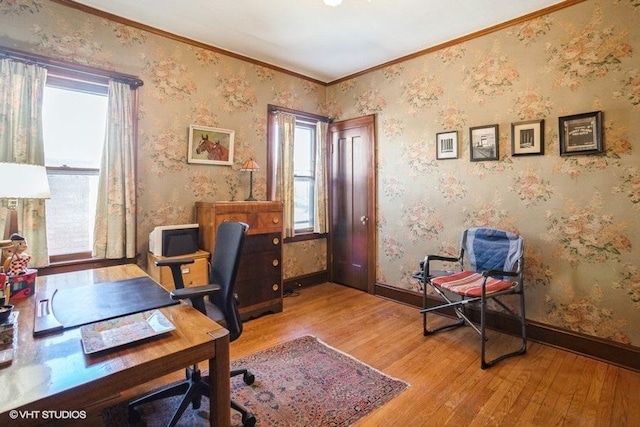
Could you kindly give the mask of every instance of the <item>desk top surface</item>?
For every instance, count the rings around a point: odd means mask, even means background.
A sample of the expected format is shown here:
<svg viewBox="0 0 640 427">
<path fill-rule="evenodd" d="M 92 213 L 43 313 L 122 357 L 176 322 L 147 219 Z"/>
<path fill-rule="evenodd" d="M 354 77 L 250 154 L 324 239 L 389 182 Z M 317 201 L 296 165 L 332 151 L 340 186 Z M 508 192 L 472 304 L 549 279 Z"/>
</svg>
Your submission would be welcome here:
<svg viewBox="0 0 640 427">
<path fill-rule="evenodd" d="M 40 337 L 33 337 L 34 309 L 34 297 L 12 301 L 19 312 L 17 336 L 14 340 L 14 351 L 12 364 L 0 370 L 0 414 L 16 408 L 25 408 L 37 410 L 79 410 L 97 401 L 114 395 L 119 392 L 198 362 L 216 357 L 214 340 L 228 336 L 228 331 L 186 304 L 179 304 L 159 309 L 177 327 L 174 331 L 152 339 L 94 355 L 85 355 L 82 347 L 79 327 Z M 80 286 L 90 283 L 101 283 L 146 276 L 145 272 L 134 264 L 39 277 L 36 283 L 36 291 L 58 288 Z"/>
</svg>

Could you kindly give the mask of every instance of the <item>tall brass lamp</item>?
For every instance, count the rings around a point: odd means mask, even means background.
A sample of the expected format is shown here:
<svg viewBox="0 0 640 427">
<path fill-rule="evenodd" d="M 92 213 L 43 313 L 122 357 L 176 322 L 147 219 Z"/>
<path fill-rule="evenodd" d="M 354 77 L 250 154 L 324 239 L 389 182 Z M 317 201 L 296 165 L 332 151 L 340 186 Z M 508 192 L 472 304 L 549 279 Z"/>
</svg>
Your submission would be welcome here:
<svg viewBox="0 0 640 427">
<path fill-rule="evenodd" d="M 241 171 L 249 171 L 250 173 L 250 192 L 249 197 L 244 201 L 256 201 L 256 199 L 254 198 L 252 193 L 253 189 L 253 172 L 257 172 L 260 168 L 256 161 L 252 158 L 246 162 L 245 163 L 241 169 Z"/>
</svg>

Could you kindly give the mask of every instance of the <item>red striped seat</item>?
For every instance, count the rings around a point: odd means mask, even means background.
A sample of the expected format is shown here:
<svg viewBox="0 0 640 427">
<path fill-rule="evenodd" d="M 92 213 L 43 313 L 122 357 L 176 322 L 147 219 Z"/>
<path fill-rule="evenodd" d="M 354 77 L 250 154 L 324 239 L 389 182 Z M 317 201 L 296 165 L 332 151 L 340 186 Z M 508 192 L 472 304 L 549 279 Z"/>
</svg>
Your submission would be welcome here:
<svg viewBox="0 0 640 427">
<path fill-rule="evenodd" d="M 463 271 L 447 276 L 435 277 L 431 279 L 431 283 L 441 288 L 459 295 L 470 297 L 481 297 L 481 289 L 484 278 L 482 274 L 470 271 Z M 487 294 L 509 289 L 517 284 L 506 280 L 499 280 L 490 276 L 486 283 L 486 292 Z"/>
<path fill-rule="evenodd" d="M 423 335 L 428 336 L 437 332 L 466 325 L 472 326 L 481 338 L 481 350 L 480 367 L 485 369 L 506 358 L 527 353 L 523 273 L 524 238 L 520 235 L 503 230 L 486 228 L 472 227 L 462 231 L 459 256 L 428 254 L 421 263 L 421 280 L 423 287 Z M 487 311 L 501 310 L 501 316 L 519 321 L 522 343 L 518 349 L 509 348 L 505 351 L 494 351 L 491 360 L 487 359 L 486 346 Z M 434 327 L 428 328 L 427 313 L 443 314 L 441 310 L 453 311 L 457 319 L 449 322 L 442 322 Z M 438 270 L 443 264 L 457 262 L 461 271 L 447 276 L 440 276 Z M 475 305 L 480 315 L 479 319 L 466 310 L 467 305 Z M 435 291 L 439 298 L 431 300 L 428 296 L 428 287 Z M 496 277 L 484 277 L 482 272 L 492 272 Z M 518 307 L 514 305 L 516 297 L 519 301 Z M 483 296 L 483 283 L 485 292 Z"/>
</svg>

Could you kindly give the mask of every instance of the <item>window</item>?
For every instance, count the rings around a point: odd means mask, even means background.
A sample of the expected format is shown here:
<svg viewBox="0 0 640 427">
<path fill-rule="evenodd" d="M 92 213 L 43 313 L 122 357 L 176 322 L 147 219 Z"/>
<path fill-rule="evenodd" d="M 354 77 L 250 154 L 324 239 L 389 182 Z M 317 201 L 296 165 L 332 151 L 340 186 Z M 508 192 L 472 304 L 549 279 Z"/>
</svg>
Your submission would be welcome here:
<svg viewBox="0 0 640 427">
<path fill-rule="evenodd" d="M 315 179 L 314 175 L 315 155 L 315 124 L 297 120 L 294 135 L 294 213 L 294 220 L 296 232 L 312 231 L 314 222 Z"/>
<path fill-rule="evenodd" d="M 298 236 L 302 239 L 315 238 L 314 230 L 320 230 L 318 234 L 325 234 L 326 215 L 325 210 L 317 205 L 324 206 L 326 198 L 324 182 L 316 182 L 318 176 L 324 176 L 325 170 L 323 159 L 317 159 L 317 152 L 322 151 L 323 147 L 318 147 L 316 142 L 320 139 L 317 132 L 325 133 L 326 126 L 319 126 L 319 122 L 329 122 L 328 118 L 282 107 L 269 105 L 268 132 L 268 165 L 267 191 L 270 200 L 287 200 L 292 199 L 293 203 L 285 203 L 284 221 L 285 225 L 285 234 L 287 238 Z M 280 131 L 278 127 L 278 113 L 284 113 L 295 116 L 295 127 L 293 131 L 293 147 L 292 164 L 284 165 L 278 157 L 284 148 L 280 147 Z M 294 184 L 281 189 L 276 189 L 276 180 L 283 178 Z M 292 189 L 292 194 L 285 194 Z M 280 191 L 285 193 L 276 195 Z M 316 212 L 322 210 L 320 214 Z"/>
<path fill-rule="evenodd" d="M 45 162 L 52 196 L 46 203 L 47 240 L 51 262 L 90 258 L 93 244 L 93 237 L 98 181 L 107 114 L 107 86 L 53 77 L 48 77 L 44 92 L 43 103 L 43 132 L 45 152 Z"/>
</svg>

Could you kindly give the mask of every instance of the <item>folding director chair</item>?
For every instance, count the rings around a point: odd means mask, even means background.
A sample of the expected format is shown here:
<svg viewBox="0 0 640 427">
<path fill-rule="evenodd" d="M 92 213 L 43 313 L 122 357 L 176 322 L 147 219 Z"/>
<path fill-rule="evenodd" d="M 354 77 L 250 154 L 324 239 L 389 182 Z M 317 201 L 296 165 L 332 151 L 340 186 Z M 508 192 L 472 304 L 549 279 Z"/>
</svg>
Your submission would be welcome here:
<svg viewBox="0 0 640 427">
<path fill-rule="evenodd" d="M 522 237 L 516 234 L 501 230 L 485 228 L 470 228 L 462 232 L 459 257 L 428 255 L 421 264 L 421 271 L 413 277 L 421 279 L 424 293 L 423 310 L 423 334 L 427 336 L 441 330 L 467 325 L 471 326 L 481 337 L 481 368 L 485 369 L 506 358 L 526 353 L 526 329 L 523 274 L 523 261 L 524 241 Z M 506 314 L 519 322 L 522 344 L 518 350 L 505 353 L 488 361 L 485 356 L 486 342 L 486 319 L 487 305 L 488 301 L 493 301 L 504 310 Z M 453 310 L 458 319 L 455 323 L 447 324 L 431 330 L 427 329 L 427 314 L 445 309 Z M 458 264 L 461 271 L 452 273 L 432 270 L 432 262 L 454 262 Z M 467 305 L 479 306 L 481 324 L 477 325 L 469 319 L 469 313 L 464 311 Z M 442 303 L 431 307 L 427 307 L 427 288 L 433 289 L 442 299 Z M 510 308 L 501 298 L 515 294 L 519 301 L 518 308 Z"/>
</svg>

